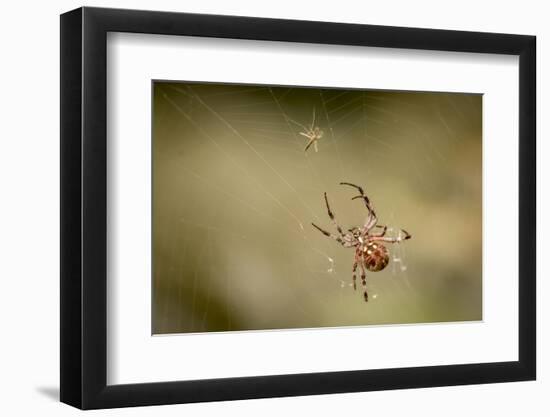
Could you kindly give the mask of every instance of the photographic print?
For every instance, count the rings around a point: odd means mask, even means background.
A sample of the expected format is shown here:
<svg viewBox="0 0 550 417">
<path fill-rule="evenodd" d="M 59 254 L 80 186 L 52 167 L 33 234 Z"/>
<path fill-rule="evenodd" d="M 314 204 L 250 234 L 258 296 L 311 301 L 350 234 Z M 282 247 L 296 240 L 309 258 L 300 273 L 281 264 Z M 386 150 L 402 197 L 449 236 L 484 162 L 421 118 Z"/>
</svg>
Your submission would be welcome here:
<svg viewBox="0 0 550 417">
<path fill-rule="evenodd" d="M 152 194 L 153 270 L 152 334 L 166 334 L 474 321 L 482 319 L 482 94 L 401 91 L 165 81 L 153 81 L 152 140 Z"/>
</svg>

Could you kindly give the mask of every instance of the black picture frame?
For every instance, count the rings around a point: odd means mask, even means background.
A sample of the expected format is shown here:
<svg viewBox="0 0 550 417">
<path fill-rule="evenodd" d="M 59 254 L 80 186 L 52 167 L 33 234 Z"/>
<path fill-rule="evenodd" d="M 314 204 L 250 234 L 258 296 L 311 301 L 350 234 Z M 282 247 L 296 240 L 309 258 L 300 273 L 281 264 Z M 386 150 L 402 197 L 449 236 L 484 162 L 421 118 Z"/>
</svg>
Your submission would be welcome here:
<svg viewBox="0 0 550 417">
<path fill-rule="evenodd" d="M 536 132 L 536 38 L 532 36 L 287 20 L 84 7 L 61 15 L 61 307 L 61 401 L 82 409 L 89 409 L 320 394 L 532 380 L 536 378 Z M 121 32 L 329 44 L 515 55 L 519 58 L 519 361 L 504 362 L 299 374 L 116 385 L 107 385 L 107 313 L 106 256 L 107 234 L 107 180 L 106 41 L 108 32 Z"/>
</svg>

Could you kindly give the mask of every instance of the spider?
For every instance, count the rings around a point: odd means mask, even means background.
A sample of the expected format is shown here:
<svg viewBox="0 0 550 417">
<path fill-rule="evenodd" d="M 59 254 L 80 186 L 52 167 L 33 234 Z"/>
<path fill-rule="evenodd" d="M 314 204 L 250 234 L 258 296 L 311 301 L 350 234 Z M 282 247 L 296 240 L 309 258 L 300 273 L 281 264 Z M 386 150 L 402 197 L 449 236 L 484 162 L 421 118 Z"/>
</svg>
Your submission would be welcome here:
<svg viewBox="0 0 550 417">
<path fill-rule="evenodd" d="M 361 280 L 364 293 L 364 300 L 368 303 L 368 295 L 366 287 L 366 270 L 373 272 L 381 271 L 389 264 L 389 252 L 383 242 L 394 243 L 399 243 L 412 237 L 409 233 L 402 229 L 397 237 L 391 237 L 385 236 L 387 230 L 387 226 L 378 225 L 376 215 L 369 199 L 364 193 L 363 189 L 357 185 L 341 181 L 340 185 L 345 185 L 353 187 L 359 191 L 359 194 L 351 199 L 362 199 L 364 202 L 368 211 L 367 217 L 363 226 L 356 226 L 351 228 L 345 233 L 341 226 L 336 222 L 335 217 L 330 208 L 326 192 L 324 194 L 325 201 L 328 213 L 332 223 L 338 231 L 338 235 L 333 234 L 312 223 L 312 225 L 326 236 L 335 240 L 346 248 L 355 247 L 355 255 L 352 269 L 353 273 L 353 289 L 357 290 L 356 279 L 356 273 L 358 265 L 361 270 Z M 378 232 L 373 232 L 374 228 L 382 229 Z"/>
<path fill-rule="evenodd" d="M 312 121 L 309 127 L 303 125 L 289 118 L 288 119 L 292 122 L 296 124 L 304 129 L 304 131 L 299 133 L 301 135 L 307 138 L 308 141 L 304 149 L 305 153 L 313 144 L 315 152 L 318 152 L 318 148 L 317 141 L 323 137 L 324 132 L 317 126 L 315 126 L 315 119 L 316 117 L 315 112 L 315 108 L 313 108 L 313 112 Z"/>
</svg>

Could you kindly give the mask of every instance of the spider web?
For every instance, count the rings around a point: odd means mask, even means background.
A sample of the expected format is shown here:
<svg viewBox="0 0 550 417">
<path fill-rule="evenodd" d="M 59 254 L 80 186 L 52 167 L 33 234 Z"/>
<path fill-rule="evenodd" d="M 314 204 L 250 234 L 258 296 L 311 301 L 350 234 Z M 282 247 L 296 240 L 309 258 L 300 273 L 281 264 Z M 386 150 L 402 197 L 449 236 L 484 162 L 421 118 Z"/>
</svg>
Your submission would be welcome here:
<svg viewBox="0 0 550 417">
<path fill-rule="evenodd" d="M 461 130 L 473 123 L 471 115 L 462 108 L 478 104 L 468 95 L 431 94 L 418 97 L 410 93 L 307 88 L 185 83 L 155 83 L 154 160 L 154 333 L 171 333 L 336 326 L 432 321 L 433 308 L 425 299 L 434 295 L 424 290 L 429 280 L 419 280 L 421 265 L 409 265 L 409 245 L 414 246 L 423 209 L 407 202 L 412 189 L 429 199 L 443 186 L 432 175 L 449 163 L 450 156 L 461 144 Z M 401 227 L 411 232 L 413 239 L 403 244 L 388 245 L 391 263 L 384 271 L 367 274 L 368 304 L 363 301 L 359 278 L 357 292 L 352 286 L 353 249 L 346 249 L 312 228 L 311 221 L 332 232 L 322 194 L 326 191 L 337 221 L 346 229 L 363 223 L 368 212 L 358 200 L 350 201 L 354 193 L 338 184 L 343 181 L 361 185 L 374 204 L 380 224 L 387 224 L 389 236 L 397 236 Z M 308 139 L 299 134 L 311 124 L 315 112 L 315 123 L 325 134 L 318 141 L 318 150 L 303 151 Z"/>
</svg>

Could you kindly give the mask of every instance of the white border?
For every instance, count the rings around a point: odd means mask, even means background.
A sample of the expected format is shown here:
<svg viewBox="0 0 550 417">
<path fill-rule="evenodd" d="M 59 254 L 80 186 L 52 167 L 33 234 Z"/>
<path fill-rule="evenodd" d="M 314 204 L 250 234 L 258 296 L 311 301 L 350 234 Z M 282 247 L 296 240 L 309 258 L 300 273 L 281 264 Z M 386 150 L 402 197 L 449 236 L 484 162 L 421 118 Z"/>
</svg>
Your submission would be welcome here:
<svg viewBox="0 0 550 417">
<path fill-rule="evenodd" d="M 518 325 L 518 58 L 514 56 L 399 50 L 286 43 L 127 34 L 108 34 L 108 384 L 151 382 L 256 375 L 280 374 L 518 360 Z M 353 328 L 206 334 L 151 338 L 150 176 L 151 146 L 151 79 L 161 79 L 410 90 L 472 92 L 483 93 L 483 165 L 483 240 L 483 322 Z"/>
</svg>

